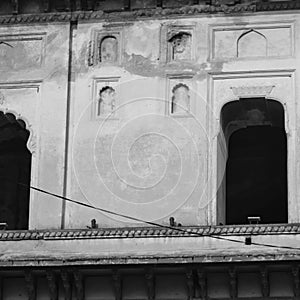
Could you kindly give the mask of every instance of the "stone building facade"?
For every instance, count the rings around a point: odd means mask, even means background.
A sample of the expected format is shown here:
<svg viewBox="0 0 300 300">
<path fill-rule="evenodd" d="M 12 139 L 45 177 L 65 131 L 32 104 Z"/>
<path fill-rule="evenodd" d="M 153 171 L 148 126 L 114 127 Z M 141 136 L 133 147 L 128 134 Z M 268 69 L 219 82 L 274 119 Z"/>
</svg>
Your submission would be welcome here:
<svg viewBox="0 0 300 300">
<path fill-rule="evenodd" d="M 297 101 L 299 95 L 300 1 L 216 0 L 126 0 L 122 1 L 68 0 L 1 0 L 0 8 L 0 227 L 0 299 L 156 300 L 213 299 L 300 299 L 299 261 L 300 253 L 300 203 L 299 126 L 300 108 Z"/>
</svg>

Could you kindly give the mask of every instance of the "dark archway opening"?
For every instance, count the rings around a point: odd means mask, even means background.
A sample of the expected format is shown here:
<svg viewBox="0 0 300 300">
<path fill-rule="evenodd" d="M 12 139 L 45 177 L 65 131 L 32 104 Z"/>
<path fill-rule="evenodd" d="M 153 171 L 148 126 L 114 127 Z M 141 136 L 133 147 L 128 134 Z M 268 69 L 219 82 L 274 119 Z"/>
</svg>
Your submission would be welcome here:
<svg viewBox="0 0 300 300">
<path fill-rule="evenodd" d="M 226 218 L 226 224 L 244 224 L 248 223 L 248 217 L 260 217 L 260 223 L 285 223 L 288 221 L 287 202 L 287 140 L 284 128 L 284 111 L 282 106 L 279 102 L 262 98 L 253 98 L 251 99 L 240 99 L 240 101 L 232 102 L 224 106 L 222 110 L 222 123 L 228 150 L 228 157 L 226 165 L 225 184 L 226 206 L 225 210 Z"/>
<path fill-rule="evenodd" d="M 30 134 L 28 130 L 26 130 L 26 125 L 22 120 L 16 119 L 14 115 L 9 113 L 5 114 L 0 111 L 0 223 L 8 223 L 8 229 L 19 230 L 28 229 L 29 211 L 29 197 L 30 191 L 28 187 L 30 185 L 31 163 L 31 154 L 26 145 Z M 25 185 L 20 185 L 21 183 Z"/>
</svg>

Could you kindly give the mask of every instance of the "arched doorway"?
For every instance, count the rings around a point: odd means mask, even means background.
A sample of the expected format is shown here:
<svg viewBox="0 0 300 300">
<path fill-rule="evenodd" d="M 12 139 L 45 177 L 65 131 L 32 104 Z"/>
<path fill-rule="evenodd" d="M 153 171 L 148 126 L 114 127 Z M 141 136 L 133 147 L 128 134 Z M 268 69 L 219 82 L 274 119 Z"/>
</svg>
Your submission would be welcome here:
<svg viewBox="0 0 300 300">
<path fill-rule="evenodd" d="M 226 224 L 248 224 L 248 217 L 260 217 L 260 223 L 286 223 L 288 214 L 287 209 L 287 144 L 286 133 L 284 127 L 284 110 L 282 106 L 279 102 L 262 98 L 244 98 L 237 101 L 228 103 L 222 108 L 221 115 L 221 123 L 227 148 L 227 158 L 225 176 L 220 189 L 225 199 L 218 199 L 221 206 L 220 200 L 225 202 L 223 209 L 225 216 L 224 220 Z"/>
<path fill-rule="evenodd" d="M 16 118 L 13 114 L 0 112 L 0 223 L 8 223 L 8 229 L 28 229 L 29 209 L 29 195 L 30 191 L 28 187 L 30 184 L 31 162 L 31 154 L 26 145 L 30 134 L 26 127 L 25 122 Z"/>
</svg>

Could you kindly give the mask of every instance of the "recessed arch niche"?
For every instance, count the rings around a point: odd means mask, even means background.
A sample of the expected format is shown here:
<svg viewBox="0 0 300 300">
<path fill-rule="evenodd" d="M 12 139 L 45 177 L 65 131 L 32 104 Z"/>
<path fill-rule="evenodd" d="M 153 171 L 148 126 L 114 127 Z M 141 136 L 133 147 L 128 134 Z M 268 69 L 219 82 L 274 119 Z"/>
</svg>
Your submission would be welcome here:
<svg viewBox="0 0 300 300">
<path fill-rule="evenodd" d="M 100 51 L 99 54 L 100 62 L 104 62 L 111 63 L 117 62 L 118 58 L 118 41 L 116 37 L 112 35 L 108 35 L 103 37 L 100 43 L 99 50 Z"/>
<path fill-rule="evenodd" d="M 251 29 L 244 33 L 238 38 L 237 43 L 237 57 L 262 57 L 267 56 L 267 40 L 265 36 L 261 33 L 255 30 Z"/>
<path fill-rule="evenodd" d="M 28 229 L 29 215 L 30 182 L 31 174 L 31 165 L 32 155 L 27 146 L 30 141 L 30 132 L 27 127 L 25 121 L 17 117 L 13 113 L 0 111 L 0 222 L 7 223 L 8 225 L 8 229 L 17 230 L 21 230 Z"/>
<path fill-rule="evenodd" d="M 262 97 L 242 98 L 237 101 L 231 101 L 222 106 L 220 117 L 220 123 L 223 135 L 222 151 L 218 151 L 218 164 L 224 163 L 225 171 L 221 179 L 217 194 L 218 222 L 224 224 L 248 224 L 248 217 L 261 217 L 261 223 L 284 223 L 288 222 L 287 187 L 287 138 L 285 130 L 284 109 L 280 102 Z"/>
</svg>

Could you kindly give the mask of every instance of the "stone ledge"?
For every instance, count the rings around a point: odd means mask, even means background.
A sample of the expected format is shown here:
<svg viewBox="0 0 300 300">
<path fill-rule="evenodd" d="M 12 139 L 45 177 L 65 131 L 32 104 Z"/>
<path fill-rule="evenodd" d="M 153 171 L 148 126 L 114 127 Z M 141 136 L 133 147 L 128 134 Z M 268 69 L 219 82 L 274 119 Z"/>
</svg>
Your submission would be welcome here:
<svg viewBox="0 0 300 300">
<path fill-rule="evenodd" d="M 213 264 L 244 263 L 257 263 L 261 262 L 265 263 L 278 262 L 285 263 L 297 261 L 300 259 L 300 255 L 296 253 L 282 254 L 267 254 L 241 255 L 234 255 L 224 256 L 220 255 L 212 256 L 214 255 L 174 256 L 167 256 L 169 257 L 159 256 L 155 257 L 151 256 L 110 257 L 111 258 L 103 257 L 93 258 L 89 259 L 80 257 L 68 259 L 52 259 L 48 258 L 38 259 L 33 258 L 25 259 L 16 259 L 4 261 L 0 260 L 0 267 L 22 267 L 26 266 L 43 268 L 44 267 L 70 267 L 85 266 L 85 268 L 89 266 L 95 267 L 96 266 L 100 267 L 109 265 L 120 266 L 124 265 L 128 267 L 128 265 L 134 266 L 135 265 L 141 266 L 142 265 L 168 265 L 172 264 L 173 266 L 180 265 L 178 266 L 186 265 L 199 264 L 207 266 Z"/>
<path fill-rule="evenodd" d="M 121 228 L 82 229 L 48 230 L 8 231 L 0 231 L 0 241 L 21 240 L 54 240 L 93 239 L 114 239 L 149 238 L 182 237 L 189 237 L 222 236 L 234 236 L 257 235 L 295 234 L 300 234 L 300 223 L 295 224 L 276 224 L 254 225 L 217 226 L 185 227 L 177 227 L 179 230 L 169 228 L 147 227 Z"/>
</svg>

